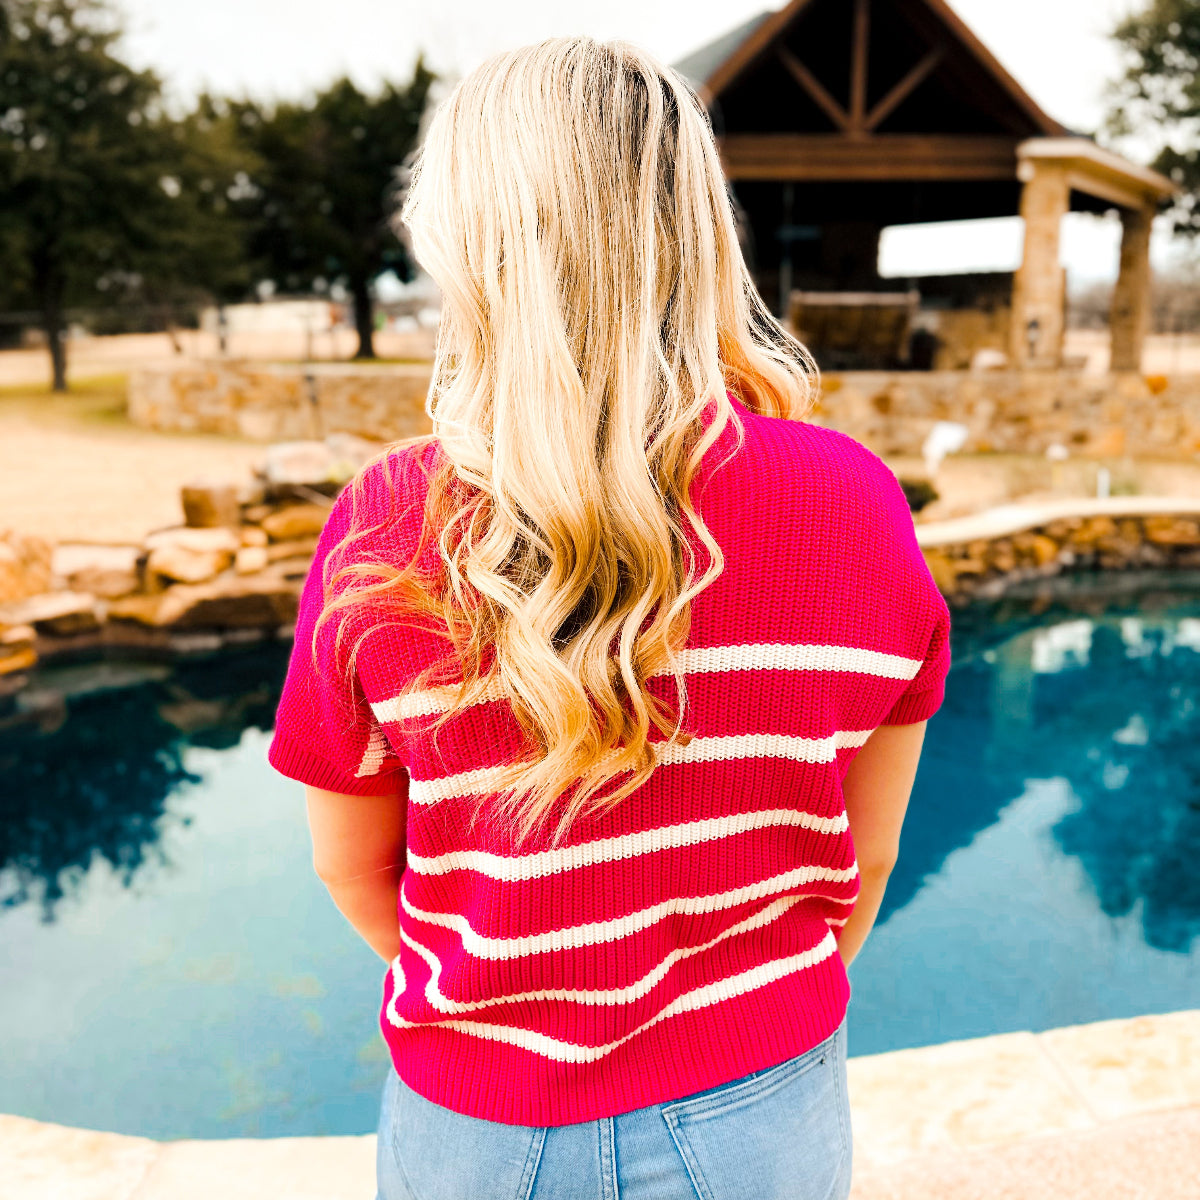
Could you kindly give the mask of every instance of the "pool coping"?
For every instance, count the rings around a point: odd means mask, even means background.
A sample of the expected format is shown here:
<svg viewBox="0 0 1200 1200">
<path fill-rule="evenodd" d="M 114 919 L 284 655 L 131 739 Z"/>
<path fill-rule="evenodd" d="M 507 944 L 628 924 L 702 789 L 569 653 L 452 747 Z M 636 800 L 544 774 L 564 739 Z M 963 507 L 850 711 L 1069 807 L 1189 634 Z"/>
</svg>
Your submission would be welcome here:
<svg viewBox="0 0 1200 1200">
<path fill-rule="evenodd" d="M 1192 516 L 1200 514 L 1200 497 L 1136 495 L 1092 498 L 1070 497 L 1038 501 L 1006 503 L 968 515 L 929 522 L 916 521 L 917 543 L 924 549 L 981 540 L 993 540 L 1035 528 L 1055 520 L 1099 516 Z"/>
<path fill-rule="evenodd" d="M 1016 1032 L 852 1058 L 847 1063 L 854 1135 L 854 1200 L 923 1200 L 932 1195 L 958 1198 L 1125 1197 L 1145 1195 L 1159 1200 L 1192 1197 L 1200 1170 L 1200 1009 L 1055 1028 L 1041 1033 Z M 212 1200 L 257 1200 L 264 1195 L 285 1195 L 291 1200 L 370 1200 L 375 1190 L 375 1136 L 163 1141 L 61 1126 L 0 1113 L 0 1161 L 4 1162 L 5 1200 Z"/>
</svg>

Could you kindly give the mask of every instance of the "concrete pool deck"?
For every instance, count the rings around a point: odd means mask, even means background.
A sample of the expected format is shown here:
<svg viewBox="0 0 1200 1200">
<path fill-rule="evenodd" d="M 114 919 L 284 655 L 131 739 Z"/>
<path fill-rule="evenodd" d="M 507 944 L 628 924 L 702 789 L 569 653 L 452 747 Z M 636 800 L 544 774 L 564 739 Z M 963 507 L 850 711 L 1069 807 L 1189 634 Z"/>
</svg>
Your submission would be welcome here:
<svg viewBox="0 0 1200 1200">
<path fill-rule="evenodd" d="M 855 1144 L 853 1200 L 1151 1200 L 1196 1200 L 1200 1195 L 1200 1013 L 1199 1009 L 1061 1028 L 1039 1033 L 1019 1032 L 849 1059 L 849 1077 Z M 375 1136 L 165 1142 L 61 1126 L 0 1114 L 0 1192 L 6 1200 L 255 1200 L 272 1195 L 294 1200 L 373 1200 Z"/>
</svg>

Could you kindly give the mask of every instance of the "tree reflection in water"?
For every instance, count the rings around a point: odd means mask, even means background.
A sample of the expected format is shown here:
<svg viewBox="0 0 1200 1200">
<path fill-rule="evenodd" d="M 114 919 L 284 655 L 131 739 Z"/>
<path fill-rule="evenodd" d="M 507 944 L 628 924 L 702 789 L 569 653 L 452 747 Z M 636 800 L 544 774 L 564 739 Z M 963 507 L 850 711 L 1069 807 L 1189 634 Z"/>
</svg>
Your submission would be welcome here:
<svg viewBox="0 0 1200 1200">
<path fill-rule="evenodd" d="M 1149 628 L 1137 619 L 1093 625 L 1088 669 L 1045 679 L 1045 697 L 1039 697 L 1039 715 L 1073 753 L 1059 770 L 1069 778 L 1081 806 L 1058 821 L 1054 834 L 1064 851 L 1080 858 L 1093 884 L 1103 913 L 1113 917 L 1124 916 L 1142 904 L 1140 918 L 1146 943 L 1159 949 L 1186 952 L 1200 928 L 1200 773 L 1200 641 L 1194 647 L 1178 645 L 1177 627 Z"/>
<path fill-rule="evenodd" d="M 1200 705 L 1200 579 L 1177 575 L 1171 580 L 1127 576 L 1056 582 L 1057 595 L 978 604 L 954 614 L 953 666 L 945 704 L 931 723 L 898 862 L 880 914 L 881 923 L 910 901 L 951 852 L 971 842 L 1032 779 L 1066 778 L 1079 803 L 1053 827 L 1058 846 L 1083 864 L 1104 913 L 1119 918 L 1139 908 L 1146 942 L 1160 950 L 1187 951 L 1200 924 Z M 187 746 L 231 747 L 249 726 L 270 729 L 287 659 L 287 647 L 272 644 L 172 666 L 103 664 L 40 673 L 31 689 L 0 703 L 0 903 L 10 906 L 37 899 L 46 918 L 98 855 L 128 884 L 156 849 L 171 792 L 191 779 L 182 755 Z"/>
<path fill-rule="evenodd" d="M 272 646 L 224 653 L 210 659 L 172 665 L 100 663 L 41 671 L 27 689 L 0 701 L 0 903 L 6 908 L 36 900 L 46 921 L 53 920 L 56 906 L 82 879 L 95 858 L 106 860 L 127 887 L 148 857 L 163 861 L 159 846 L 167 799 L 177 787 L 197 779 L 184 766 L 183 753 L 189 744 L 221 748 L 235 745 L 247 726 L 270 729 L 286 663 L 287 647 Z"/>
<path fill-rule="evenodd" d="M 1119 918 L 1139 907 L 1144 940 L 1156 949 L 1187 952 L 1200 927 L 1200 786 L 1200 579 L 1126 578 L 1058 582 L 1063 590 L 1051 599 L 1010 598 L 955 613 L 952 671 L 943 708 L 930 724 L 899 860 L 880 915 L 881 922 L 911 900 L 925 879 L 936 873 L 947 855 L 993 824 L 1004 805 L 1024 792 L 1026 779 L 1065 778 L 1079 804 L 1053 827 L 1058 846 L 1083 864 L 1104 914 Z"/>
</svg>

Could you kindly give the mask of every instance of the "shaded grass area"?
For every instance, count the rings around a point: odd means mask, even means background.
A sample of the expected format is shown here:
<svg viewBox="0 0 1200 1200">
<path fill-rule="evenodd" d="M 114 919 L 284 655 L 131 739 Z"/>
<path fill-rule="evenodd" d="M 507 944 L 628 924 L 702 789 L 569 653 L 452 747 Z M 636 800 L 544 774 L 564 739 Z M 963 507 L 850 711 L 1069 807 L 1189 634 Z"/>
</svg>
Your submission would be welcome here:
<svg viewBox="0 0 1200 1200">
<path fill-rule="evenodd" d="M 19 384 L 0 386 L 0 416 L 56 425 L 80 425 L 129 426 L 126 405 L 128 375 L 122 373 L 96 376 L 73 382 L 69 391 L 62 393 L 52 391 L 48 385 Z"/>
</svg>

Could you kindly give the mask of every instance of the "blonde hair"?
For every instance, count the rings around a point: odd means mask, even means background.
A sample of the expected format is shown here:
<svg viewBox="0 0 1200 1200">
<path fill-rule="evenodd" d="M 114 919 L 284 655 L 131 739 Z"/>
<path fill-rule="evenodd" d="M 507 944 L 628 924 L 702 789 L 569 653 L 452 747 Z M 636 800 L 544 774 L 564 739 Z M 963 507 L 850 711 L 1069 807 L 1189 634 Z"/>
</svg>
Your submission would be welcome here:
<svg viewBox="0 0 1200 1200">
<path fill-rule="evenodd" d="M 351 604 L 430 615 L 453 648 L 447 660 L 423 672 L 408 690 L 423 689 L 449 663 L 454 699 L 433 728 L 484 696 L 506 698 L 525 738 L 525 753 L 504 767 L 496 805 L 519 843 L 561 806 L 555 844 L 578 815 L 609 808 L 647 782 L 656 764 L 649 730 L 685 746 L 686 686 L 679 653 L 688 639 L 691 600 L 715 581 L 725 567 L 723 553 L 694 508 L 689 489 L 706 451 L 733 421 L 739 449 L 745 433 L 726 390 L 758 413 L 799 418 L 809 408 L 817 370 L 804 348 L 778 325 L 759 297 L 740 253 L 729 195 L 706 110 L 682 78 L 635 46 L 576 37 L 550 40 L 493 57 L 460 82 L 431 120 L 402 211 L 416 256 L 442 291 L 443 307 L 427 410 L 438 442 L 425 503 L 421 548 L 406 567 L 348 561 L 327 571 L 325 619 Z M 674 709 L 645 688 L 652 674 L 673 674 L 678 700 Z M 421 576 L 415 564 L 436 537 L 441 570 Z M 710 561 L 701 571 L 684 522 L 707 550 Z M 348 551 L 365 530 L 353 527 L 338 549 Z"/>
</svg>

